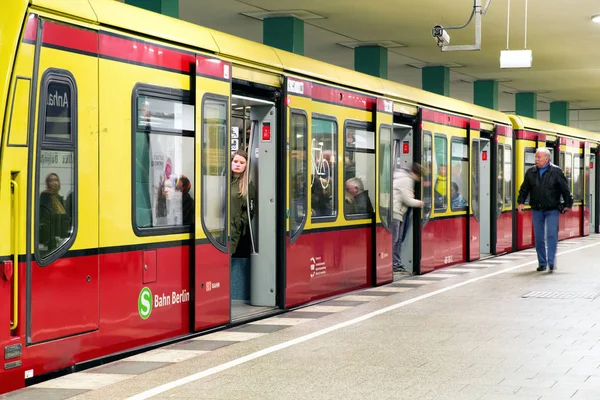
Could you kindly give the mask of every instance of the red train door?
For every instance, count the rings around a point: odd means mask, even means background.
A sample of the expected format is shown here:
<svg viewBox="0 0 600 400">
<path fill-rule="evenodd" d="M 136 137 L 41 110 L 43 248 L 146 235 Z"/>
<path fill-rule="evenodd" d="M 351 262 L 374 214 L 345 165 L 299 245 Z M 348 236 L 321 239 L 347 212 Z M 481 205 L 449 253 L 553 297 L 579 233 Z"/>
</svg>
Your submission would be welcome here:
<svg viewBox="0 0 600 400">
<path fill-rule="evenodd" d="M 194 331 L 227 323 L 230 319 L 230 267 L 229 244 L 229 194 L 230 148 L 229 119 L 231 84 L 231 64 L 211 57 L 196 55 L 196 166 L 197 176 L 201 177 L 200 184 L 195 187 L 194 193 L 196 215 L 195 228 L 195 246 L 193 271 L 195 296 L 193 309 L 194 317 Z"/>
<path fill-rule="evenodd" d="M 90 112 L 98 109 L 98 59 L 92 55 L 98 52 L 98 33 L 39 19 L 37 45 L 40 56 L 34 69 L 38 74 L 32 78 L 38 90 L 33 92 L 35 105 L 39 107 L 39 117 L 30 132 L 29 155 L 27 218 L 27 271 L 26 330 L 28 343 L 37 343 L 91 331 L 98 329 L 99 309 L 98 202 L 98 112 Z M 67 50 L 73 46 L 71 38 L 77 35 L 77 45 L 85 47 L 86 55 Z"/>
<path fill-rule="evenodd" d="M 376 225 L 375 232 L 374 254 L 375 260 L 373 264 L 373 285 L 379 285 L 392 281 L 392 234 L 391 230 L 392 212 L 392 192 L 392 173 L 396 166 L 394 161 L 401 153 L 397 154 L 396 146 L 391 144 L 398 142 L 392 134 L 393 112 L 393 101 L 378 99 L 374 114 L 374 118 L 376 122 L 376 133 L 378 145 L 376 149 L 376 159 L 378 175 L 376 180 L 375 211 L 375 221 Z M 406 138 L 407 147 L 406 148 L 408 157 L 408 138 Z M 410 130 L 412 135 L 412 127 Z"/>
</svg>

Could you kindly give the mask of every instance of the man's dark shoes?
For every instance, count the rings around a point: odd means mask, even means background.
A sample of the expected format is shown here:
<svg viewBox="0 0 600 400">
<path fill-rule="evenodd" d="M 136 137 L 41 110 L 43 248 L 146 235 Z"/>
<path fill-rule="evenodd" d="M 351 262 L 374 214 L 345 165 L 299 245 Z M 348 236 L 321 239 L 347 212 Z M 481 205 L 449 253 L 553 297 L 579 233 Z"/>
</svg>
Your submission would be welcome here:
<svg viewBox="0 0 600 400">
<path fill-rule="evenodd" d="M 549 265 L 549 273 L 552 273 L 554 269 L 554 265 Z"/>
<path fill-rule="evenodd" d="M 538 266 L 537 271 L 544 271 L 546 270 L 546 266 Z M 553 268 L 552 266 L 551 268 Z"/>
</svg>

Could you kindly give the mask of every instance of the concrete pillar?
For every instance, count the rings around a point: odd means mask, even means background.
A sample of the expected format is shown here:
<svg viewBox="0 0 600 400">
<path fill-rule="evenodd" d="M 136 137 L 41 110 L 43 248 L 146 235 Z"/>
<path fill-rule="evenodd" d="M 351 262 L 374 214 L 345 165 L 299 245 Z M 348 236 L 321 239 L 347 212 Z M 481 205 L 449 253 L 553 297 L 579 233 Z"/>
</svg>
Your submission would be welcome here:
<svg viewBox="0 0 600 400">
<path fill-rule="evenodd" d="M 537 118 L 537 94 L 532 92 L 520 92 L 515 94 L 515 104 L 516 114 L 522 116 L 532 118 Z"/>
<path fill-rule="evenodd" d="M 131 5 L 151 11 L 172 17 L 179 18 L 179 0 L 125 0 L 125 3 Z"/>
<path fill-rule="evenodd" d="M 304 55 L 304 22 L 298 18 L 292 17 L 268 17 L 263 20 L 263 44 L 274 47 L 301 55 Z"/>
<path fill-rule="evenodd" d="M 449 71 L 450 73 L 449 67 L 439 66 L 430 66 L 422 68 L 422 89 L 428 91 L 442 95 L 449 96 L 450 79 Z"/>
<path fill-rule="evenodd" d="M 486 107 L 494 110 L 498 110 L 498 82 L 493 80 L 479 80 L 474 82 L 473 88 L 474 90 L 474 104 L 484 107 Z"/>
<path fill-rule="evenodd" d="M 388 73 L 388 52 L 387 48 L 380 46 L 359 46 L 354 49 L 354 69 L 359 72 L 375 76 L 380 78 L 387 79 Z"/>
<path fill-rule="evenodd" d="M 569 126 L 570 120 L 570 114 L 569 110 L 570 106 L 569 102 L 559 101 L 551 102 L 550 107 L 550 122 L 567 126 Z"/>
</svg>

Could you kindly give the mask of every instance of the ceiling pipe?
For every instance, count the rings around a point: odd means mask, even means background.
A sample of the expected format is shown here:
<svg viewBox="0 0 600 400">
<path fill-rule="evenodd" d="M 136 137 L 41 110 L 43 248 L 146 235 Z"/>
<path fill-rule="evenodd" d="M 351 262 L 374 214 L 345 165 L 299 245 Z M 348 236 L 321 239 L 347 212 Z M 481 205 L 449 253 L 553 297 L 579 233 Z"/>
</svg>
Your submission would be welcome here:
<svg viewBox="0 0 600 400">
<path fill-rule="evenodd" d="M 451 45 L 444 43 L 440 46 L 442 51 L 477 51 L 481 50 L 481 37 L 482 15 L 486 14 L 486 13 L 492 0 L 487 0 L 486 6 L 482 8 L 481 4 L 481 0 L 474 0 L 474 6 L 469 19 L 466 24 L 459 26 L 443 28 L 444 31 L 462 29 L 469 25 L 475 15 L 475 45 Z"/>
</svg>

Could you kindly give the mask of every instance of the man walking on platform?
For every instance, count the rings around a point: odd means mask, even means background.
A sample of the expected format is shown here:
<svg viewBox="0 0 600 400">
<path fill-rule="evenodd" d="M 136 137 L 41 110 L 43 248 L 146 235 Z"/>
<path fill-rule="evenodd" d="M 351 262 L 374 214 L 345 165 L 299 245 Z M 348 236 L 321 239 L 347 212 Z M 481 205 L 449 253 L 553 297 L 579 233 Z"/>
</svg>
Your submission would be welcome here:
<svg viewBox="0 0 600 400">
<path fill-rule="evenodd" d="M 529 194 L 530 198 L 529 204 L 532 210 L 536 250 L 538 259 L 538 266 L 537 271 L 545 271 L 547 265 L 552 273 L 555 266 L 555 259 L 558 237 L 558 225 L 559 213 L 570 211 L 573 203 L 573 199 L 565 176 L 560 168 L 550 162 L 551 154 L 547 148 L 537 148 L 535 156 L 535 166 L 527 170 L 518 194 L 518 213 L 524 213 L 524 204 Z M 546 258 L 546 252 L 545 233 L 547 233 L 548 245 L 548 258 Z"/>
</svg>

